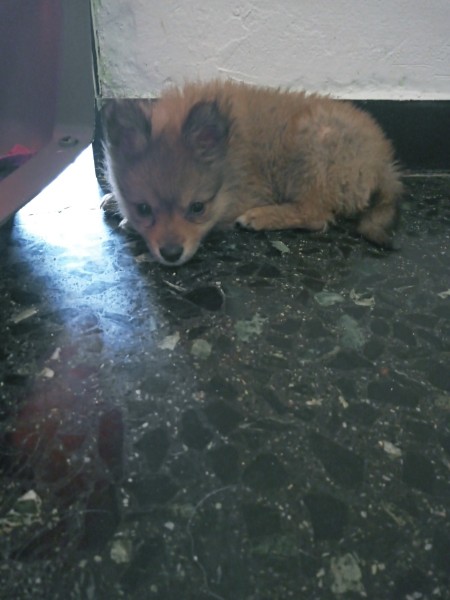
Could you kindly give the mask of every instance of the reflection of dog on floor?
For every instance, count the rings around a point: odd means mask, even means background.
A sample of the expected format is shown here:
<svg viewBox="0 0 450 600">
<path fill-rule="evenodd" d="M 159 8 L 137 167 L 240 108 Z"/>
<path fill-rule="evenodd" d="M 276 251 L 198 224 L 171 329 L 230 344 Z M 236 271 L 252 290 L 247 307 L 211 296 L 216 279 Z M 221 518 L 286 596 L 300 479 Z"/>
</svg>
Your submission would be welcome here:
<svg viewBox="0 0 450 600">
<path fill-rule="evenodd" d="M 379 127 L 370 116 L 349 103 L 318 96 L 253 87 L 240 83 L 215 81 L 207 84 L 187 84 L 184 88 L 167 90 L 158 101 L 142 100 L 111 100 L 104 103 L 103 114 L 106 131 L 107 170 L 114 198 L 122 215 L 146 241 L 154 257 L 163 264 L 180 265 L 192 257 L 206 234 L 214 227 L 238 224 L 252 230 L 298 228 L 321 231 L 338 216 L 357 217 L 359 233 L 372 242 L 388 248 L 391 244 L 391 230 L 396 216 L 401 184 L 393 158 L 393 149 Z"/>
</svg>

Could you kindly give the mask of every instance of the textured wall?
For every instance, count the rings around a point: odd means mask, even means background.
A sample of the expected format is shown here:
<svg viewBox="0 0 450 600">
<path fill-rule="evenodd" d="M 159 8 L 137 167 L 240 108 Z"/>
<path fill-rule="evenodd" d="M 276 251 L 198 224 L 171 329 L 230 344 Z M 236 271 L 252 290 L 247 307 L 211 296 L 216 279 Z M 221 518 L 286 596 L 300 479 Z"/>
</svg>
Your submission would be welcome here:
<svg viewBox="0 0 450 600">
<path fill-rule="evenodd" d="M 98 47 L 102 96 L 137 96 L 156 95 L 163 86 L 171 82 L 181 83 L 186 78 L 226 76 L 256 84 L 280 85 L 329 93 L 339 97 L 358 98 L 450 98 L 450 0 L 252 0 L 92 0 Z"/>
</svg>

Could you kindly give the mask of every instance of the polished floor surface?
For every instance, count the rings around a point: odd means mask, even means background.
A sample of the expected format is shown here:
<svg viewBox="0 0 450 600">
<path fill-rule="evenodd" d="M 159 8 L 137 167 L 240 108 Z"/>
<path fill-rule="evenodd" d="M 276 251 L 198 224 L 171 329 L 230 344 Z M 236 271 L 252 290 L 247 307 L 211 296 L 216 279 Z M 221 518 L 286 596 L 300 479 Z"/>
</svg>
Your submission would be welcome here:
<svg viewBox="0 0 450 600">
<path fill-rule="evenodd" d="M 384 252 L 355 237 L 345 225 L 321 234 L 289 232 L 213 234 L 191 262 L 174 270 L 152 262 L 142 243 L 103 219 L 90 150 L 0 231 L 0 553 L 0 597 L 7 599 L 302 600 L 355 599 L 391 600 L 449 599 L 450 590 L 450 177 L 408 177 L 396 252 Z"/>
</svg>

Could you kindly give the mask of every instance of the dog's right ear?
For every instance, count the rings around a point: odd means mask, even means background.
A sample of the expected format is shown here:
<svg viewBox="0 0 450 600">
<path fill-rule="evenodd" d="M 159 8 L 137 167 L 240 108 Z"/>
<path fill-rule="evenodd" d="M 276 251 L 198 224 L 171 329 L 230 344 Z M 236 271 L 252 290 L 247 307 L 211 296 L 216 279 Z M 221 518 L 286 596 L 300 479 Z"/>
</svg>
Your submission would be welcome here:
<svg viewBox="0 0 450 600">
<path fill-rule="evenodd" d="M 151 122 L 148 116 L 144 113 L 141 100 L 135 99 L 118 100 L 112 99 L 104 101 L 101 112 L 105 133 L 107 145 L 111 150 L 120 154 L 129 159 L 134 159 L 139 157 L 149 150 L 151 141 Z"/>
</svg>

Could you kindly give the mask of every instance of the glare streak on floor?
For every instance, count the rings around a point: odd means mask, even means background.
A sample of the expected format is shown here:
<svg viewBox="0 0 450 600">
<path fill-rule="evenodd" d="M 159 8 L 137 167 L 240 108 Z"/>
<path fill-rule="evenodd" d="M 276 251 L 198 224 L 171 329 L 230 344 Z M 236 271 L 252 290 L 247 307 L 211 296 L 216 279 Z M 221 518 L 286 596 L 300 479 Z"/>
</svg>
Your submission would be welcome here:
<svg viewBox="0 0 450 600">
<path fill-rule="evenodd" d="M 64 599 L 247 600 L 364 598 L 402 600 L 450 597 L 450 422 L 450 271 L 450 205 L 448 176 L 408 177 L 396 252 L 384 252 L 355 237 L 344 223 L 321 235 L 298 232 L 253 233 L 240 231 L 212 235 L 192 261 L 174 270 L 152 262 L 142 241 L 104 220 L 89 149 L 62 176 L 20 211 L 11 227 L 0 230 L 0 464 L 2 483 L 0 495 L 0 598 Z"/>
<path fill-rule="evenodd" d="M 108 236 L 106 228 L 98 225 L 101 220 L 99 209 L 99 187 L 95 176 L 92 153 L 92 148 L 87 148 L 72 165 L 68 168 L 37 197 L 20 211 L 17 219 L 23 229 L 31 235 L 39 239 L 43 239 L 52 246 L 68 249 L 75 255 L 86 255 L 86 251 L 95 251 L 96 246 L 100 250 L 100 242 Z M 64 211 L 66 227 L 61 227 L 61 215 Z M 91 212 L 95 213 L 96 218 L 91 218 Z"/>
</svg>

